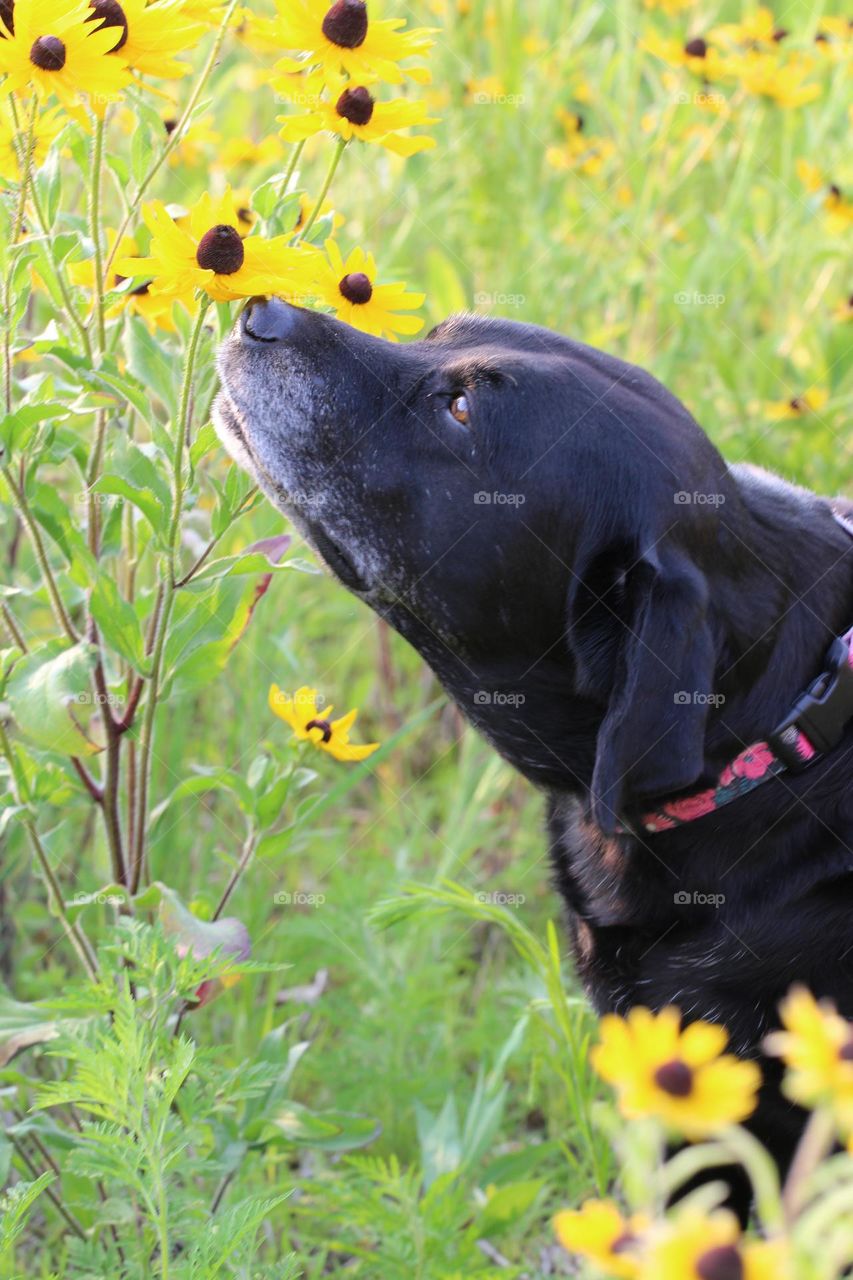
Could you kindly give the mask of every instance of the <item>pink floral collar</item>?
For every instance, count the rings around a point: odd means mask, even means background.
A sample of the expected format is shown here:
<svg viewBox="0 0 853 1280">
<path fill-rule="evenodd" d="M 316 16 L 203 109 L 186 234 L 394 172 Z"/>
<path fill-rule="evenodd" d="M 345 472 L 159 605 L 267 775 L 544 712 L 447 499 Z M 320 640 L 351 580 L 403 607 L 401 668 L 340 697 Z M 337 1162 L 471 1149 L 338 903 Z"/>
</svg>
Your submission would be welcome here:
<svg viewBox="0 0 853 1280">
<path fill-rule="evenodd" d="M 799 772 L 822 758 L 839 744 L 853 715 L 853 631 L 852 627 L 843 637 L 836 638 L 829 651 L 825 670 L 797 701 L 789 714 L 767 739 L 753 743 L 740 752 L 722 771 L 716 785 L 688 796 L 666 801 L 642 815 L 637 823 L 623 823 L 620 828 L 624 833 L 639 828 L 650 834 L 670 830 L 702 817 L 743 796 L 782 771 Z"/>
</svg>

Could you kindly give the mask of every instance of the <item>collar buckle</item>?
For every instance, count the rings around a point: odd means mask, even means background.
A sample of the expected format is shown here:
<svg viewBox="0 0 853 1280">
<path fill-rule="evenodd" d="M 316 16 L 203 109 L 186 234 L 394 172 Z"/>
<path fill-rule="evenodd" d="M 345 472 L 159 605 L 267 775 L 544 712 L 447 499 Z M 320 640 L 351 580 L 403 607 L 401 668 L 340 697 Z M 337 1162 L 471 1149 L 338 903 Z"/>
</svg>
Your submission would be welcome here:
<svg viewBox="0 0 853 1280">
<path fill-rule="evenodd" d="M 808 688 L 785 718 L 768 737 L 768 745 L 791 772 L 800 772 L 840 744 L 853 713 L 853 668 L 851 664 L 851 638 L 849 634 L 835 639 L 827 655 L 827 668 Z"/>
</svg>

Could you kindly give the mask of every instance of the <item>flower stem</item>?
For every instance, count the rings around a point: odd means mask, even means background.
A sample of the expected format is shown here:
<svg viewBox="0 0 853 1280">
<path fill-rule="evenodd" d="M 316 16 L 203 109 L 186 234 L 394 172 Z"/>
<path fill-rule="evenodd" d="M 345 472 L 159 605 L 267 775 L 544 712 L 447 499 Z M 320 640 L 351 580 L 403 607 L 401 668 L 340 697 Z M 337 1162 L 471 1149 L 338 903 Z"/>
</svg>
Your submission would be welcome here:
<svg viewBox="0 0 853 1280">
<path fill-rule="evenodd" d="M 167 138 L 164 148 L 142 179 L 119 227 L 114 245 L 107 258 L 104 268 L 105 274 L 109 271 L 121 240 L 126 233 L 131 222 L 136 216 L 143 196 L 165 161 L 181 140 L 219 55 L 227 28 L 240 0 L 229 0 L 218 28 L 216 36 L 208 57 L 177 124 Z"/>
<path fill-rule="evenodd" d="M 812 1113 L 796 1149 L 784 1186 L 782 1196 L 785 1214 L 790 1223 L 794 1220 L 802 1207 L 809 1178 L 831 1148 L 835 1133 L 835 1127 L 832 1113 L 827 1108 L 820 1108 Z"/>
<path fill-rule="evenodd" d="M 106 115 L 98 119 L 95 130 L 92 150 L 89 197 L 89 230 L 94 246 L 94 300 L 93 315 L 96 322 L 96 328 L 99 352 L 103 354 L 106 344 L 106 336 L 103 297 L 105 276 L 100 221 L 100 208 Z"/>
<path fill-rule="evenodd" d="M 337 145 L 316 203 L 309 217 L 304 225 L 299 231 L 294 241 L 296 243 L 305 238 L 317 219 L 329 189 L 342 155 L 347 145 L 347 141 L 341 138 Z"/>
<path fill-rule="evenodd" d="M 278 199 L 281 200 L 287 193 L 288 187 L 305 146 L 305 140 L 302 140 L 296 145 L 278 190 Z"/>
<path fill-rule="evenodd" d="M 192 409 L 192 386 L 195 363 L 205 318 L 211 300 L 202 296 L 187 351 L 173 446 L 173 509 L 167 545 L 168 563 L 161 569 L 161 580 L 158 596 L 159 610 L 153 635 L 151 670 L 140 736 L 137 781 L 136 823 L 130 860 L 132 885 L 138 886 L 144 859 L 154 722 L 159 694 L 165 645 L 178 576 L 177 571 L 178 546 L 183 498 L 183 472 L 184 450 L 189 432 Z"/>
<path fill-rule="evenodd" d="M 10 468 L 3 464 L 0 469 L 14 499 L 32 542 L 37 562 L 58 624 L 72 644 L 76 644 L 79 639 L 61 598 L 47 555 L 42 537 L 29 506 L 23 487 L 19 486 Z"/>
<path fill-rule="evenodd" d="M 98 975 L 97 960 L 91 945 L 77 922 L 72 922 L 66 913 L 61 888 L 52 868 L 32 817 L 26 810 L 21 819 L 46 885 L 51 910 L 60 921 L 66 936 L 92 981 L 97 981 Z M 0 751 L 9 762 L 13 795 L 16 803 L 22 806 L 26 804 L 26 792 L 20 772 L 18 761 L 2 720 L 0 720 Z"/>
</svg>

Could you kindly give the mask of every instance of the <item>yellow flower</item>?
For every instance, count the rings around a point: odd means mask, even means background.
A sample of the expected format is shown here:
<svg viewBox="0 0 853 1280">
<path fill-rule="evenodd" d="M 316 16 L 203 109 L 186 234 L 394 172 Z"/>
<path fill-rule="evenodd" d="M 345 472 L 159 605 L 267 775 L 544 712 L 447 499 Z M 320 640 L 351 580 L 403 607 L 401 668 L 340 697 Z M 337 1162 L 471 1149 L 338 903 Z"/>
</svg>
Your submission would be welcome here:
<svg viewBox="0 0 853 1280">
<path fill-rule="evenodd" d="M 18 93 L 31 89 L 40 97 L 56 96 L 69 113 L 79 118 L 86 102 L 99 117 L 129 82 L 130 75 L 122 56 L 105 57 L 115 44 L 115 32 L 108 30 L 97 30 L 91 22 L 92 12 L 86 0 L 15 0 L 14 6 L 2 7 L 5 18 L 0 35 L 0 75 L 6 75 L 3 91 Z"/>
<path fill-rule="evenodd" d="M 581 114 L 559 108 L 557 114 L 564 131 L 564 141 L 559 145 L 546 148 L 546 162 L 556 170 L 576 170 L 592 176 L 598 173 L 615 150 L 615 144 L 609 139 L 588 135 L 585 131 L 585 121 Z"/>
<path fill-rule="evenodd" d="M 768 1052 L 783 1058 L 788 1068 L 784 1090 L 793 1100 L 809 1108 L 828 1103 L 837 1114 L 844 1128 L 853 1131 L 853 1024 L 841 1016 L 831 1001 L 817 1001 L 804 987 L 794 987 L 779 1008 L 784 1029 L 768 1036 L 765 1043 Z"/>
<path fill-rule="evenodd" d="M 853 293 L 847 299 L 840 302 L 833 310 L 833 320 L 840 323 L 853 320 Z"/>
<path fill-rule="evenodd" d="M 4 98 L 0 107 L 0 177 L 12 183 L 19 183 L 22 176 L 20 168 L 20 153 L 23 149 L 28 135 L 30 110 L 28 104 L 19 105 L 19 126 L 16 125 L 9 106 L 9 98 Z M 32 162 L 33 168 L 38 168 L 43 162 L 51 145 L 67 121 L 59 107 L 41 111 L 36 117 L 33 137 Z"/>
<path fill-rule="evenodd" d="M 152 235 L 148 256 L 119 258 L 114 265 L 121 275 L 151 277 L 151 292 L 184 297 L 195 289 L 204 290 L 214 301 L 227 301 L 255 295 L 272 293 L 300 300 L 309 293 L 313 274 L 308 266 L 321 255 L 310 246 L 290 247 L 287 236 L 264 240 L 259 237 L 241 238 L 239 221 L 230 188 L 218 200 L 204 194 L 189 215 L 189 229 L 178 227 L 162 203 L 154 202 L 143 209 L 143 217 Z"/>
<path fill-rule="evenodd" d="M 399 155 L 408 157 L 418 152 L 435 146 L 435 139 L 423 136 L 399 137 L 399 131 L 414 126 L 423 126 L 437 123 L 436 118 L 428 116 L 426 103 L 400 99 L 389 102 L 377 102 L 365 86 L 346 86 L 334 100 L 318 98 L 310 111 L 300 115 L 276 117 L 283 126 L 279 133 L 283 139 L 295 142 L 304 140 L 323 130 L 334 134 L 347 142 L 354 137 L 366 142 L 374 142 Z"/>
<path fill-rule="evenodd" d="M 821 88 L 818 83 L 804 83 L 811 70 L 810 63 L 795 60 L 785 61 L 774 54 L 754 49 L 727 59 L 727 69 L 747 93 L 767 98 L 781 107 L 792 108 L 802 106 L 820 96 Z"/>
<path fill-rule="evenodd" d="M 648 1229 L 648 1220 L 638 1215 L 627 1219 L 612 1201 L 591 1200 L 584 1203 L 579 1211 L 564 1210 L 554 1217 L 554 1229 L 560 1243 L 568 1252 L 580 1255 L 610 1276 L 632 1280 L 639 1275 L 640 1267 L 638 1253 L 644 1232 Z"/>
<path fill-rule="evenodd" d="M 620 1110 L 628 1119 L 654 1115 L 670 1128 L 692 1139 L 699 1139 L 746 1118 L 754 1109 L 761 1075 L 756 1063 L 721 1054 L 729 1038 L 722 1026 L 698 1021 L 681 1030 L 679 1010 L 669 1006 L 657 1014 L 640 1007 L 632 1009 L 625 1019 L 610 1014 L 601 1021 L 601 1043 L 592 1050 L 591 1061 L 601 1076 L 616 1088 Z"/>
<path fill-rule="evenodd" d="M 178 77 L 187 73 L 189 65 L 177 60 L 174 55 L 194 47 L 205 30 L 201 23 L 191 20 L 184 9 L 182 0 L 156 0 L 149 4 L 142 0 L 96 0 L 91 0 L 92 24 L 102 31 L 110 31 L 114 40 L 108 49 L 119 55 L 134 70 L 140 73 L 157 76 Z"/>
<path fill-rule="evenodd" d="M 740 45 L 750 48 L 759 45 L 771 46 L 783 39 L 786 33 L 778 26 L 771 11 L 765 7 L 761 7 L 753 13 L 745 15 L 739 24 L 723 24 L 711 30 L 710 39 L 722 43 Z"/>
<path fill-rule="evenodd" d="M 423 55 L 432 47 L 431 33 L 423 27 L 404 32 L 405 19 L 369 20 L 365 0 L 337 0 L 330 8 L 328 0 L 276 0 L 277 15 L 274 19 L 254 21 L 252 29 L 262 40 L 275 42 L 278 47 L 301 51 L 305 59 L 283 58 L 276 64 L 275 71 L 300 71 L 308 63 L 320 62 L 334 78 L 341 70 L 358 83 L 369 83 L 378 79 L 394 84 L 401 83 L 405 75 L 420 83 L 428 83 L 429 75 L 424 67 L 400 67 L 401 63 Z"/>
<path fill-rule="evenodd" d="M 779 401 L 769 402 L 765 407 L 766 414 L 775 420 L 797 419 L 820 411 L 828 401 L 830 395 L 826 389 L 814 386 L 802 393 L 786 401 Z"/>
<path fill-rule="evenodd" d="M 691 7 L 695 2 L 695 0 L 644 0 L 644 6 L 648 9 L 659 9 L 670 16 L 675 15 Z"/>
<path fill-rule="evenodd" d="M 294 233 L 298 231 L 312 214 L 317 200 L 306 192 L 300 192 L 298 199 L 298 212 L 292 229 Z M 332 228 L 335 232 L 346 222 L 343 215 L 335 211 L 331 202 L 325 199 L 318 212 L 318 218 L 322 218 L 332 213 Z"/>
<path fill-rule="evenodd" d="M 705 1215 L 694 1210 L 678 1215 L 674 1221 L 663 1226 L 646 1254 L 641 1272 L 642 1280 L 713 1280 L 737 1276 L 742 1280 L 784 1280 L 790 1274 L 787 1248 L 783 1242 L 746 1241 L 741 1236 L 739 1225 L 733 1214 L 723 1210 Z"/>
<path fill-rule="evenodd" d="M 384 336 L 394 341 L 398 334 L 410 335 L 420 331 L 424 322 L 420 317 L 395 313 L 415 309 L 423 305 L 424 295 L 420 293 L 407 293 L 403 283 L 376 284 L 376 265 L 373 256 L 356 247 L 345 260 L 333 240 L 326 240 L 327 260 L 322 262 L 316 283 L 320 300 L 333 308 L 338 318 L 358 329 L 377 337 Z"/>
<path fill-rule="evenodd" d="M 274 683 L 269 690 L 269 706 L 276 715 L 289 725 L 298 740 L 307 741 L 341 761 L 361 761 L 378 749 L 379 743 L 354 745 L 349 743 L 349 733 L 359 713 L 355 708 L 335 721 L 331 719 L 333 706 L 319 708 L 317 691 L 306 686 L 300 687 L 292 697 L 283 693 Z"/>
<path fill-rule="evenodd" d="M 218 150 L 217 162 L 226 173 L 240 166 L 263 168 L 280 160 L 282 153 L 281 145 L 276 135 L 271 135 L 257 142 L 245 137 L 229 139 Z"/>
<path fill-rule="evenodd" d="M 671 66 L 686 68 L 704 82 L 718 82 L 726 76 L 728 68 L 718 49 L 701 36 L 693 37 L 685 42 L 676 38 L 664 37 L 653 31 L 641 41 L 641 47 Z"/>
<path fill-rule="evenodd" d="M 174 332 L 176 327 L 172 314 L 173 306 L 177 299 L 173 296 L 151 292 L 150 283 L 146 281 L 123 294 L 106 312 L 107 318 L 113 318 L 122 314 L 125 310 L 142 318 L 152 333 L 158 328 L 168 332 Z M 70 265 L 68 269 L 69 280 L 76 286 L 93 290 L 95 281 L 94 259 L 86 258 Z M 138 251 L 135 240 L 129 236 L 123 236 L 118 249 L 118 256 L 136 255 Z M 126 278 L 117 272 L 105 283 L 108 289 L 118 288 Z M 107 247 L 111 255 L 116 239 L 115 229 L 106 229 Z M 189 292 L 183 300 L 190 306 L 193 299 L 193 293 Z"/>
</svg>

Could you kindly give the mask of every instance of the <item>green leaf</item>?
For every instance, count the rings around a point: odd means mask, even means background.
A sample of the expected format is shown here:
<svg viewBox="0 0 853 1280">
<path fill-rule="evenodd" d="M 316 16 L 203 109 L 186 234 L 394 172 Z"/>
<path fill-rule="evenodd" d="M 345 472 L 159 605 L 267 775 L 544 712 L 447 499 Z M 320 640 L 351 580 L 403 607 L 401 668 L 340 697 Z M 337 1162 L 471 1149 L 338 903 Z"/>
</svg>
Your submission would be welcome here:
<svg viewBox="0 0 853 1280">
<path fill-rule="evenodd" d="M 333 1110 L 314 1112 L 307 1107 L 290 1101 L 272 1122 L 278 1132 L 287 1142 L 300 1147 L 310 1147 L 326 1151 L 339 1152 L 354 1150 L 366 1146 L 375 1140 L 383 1132 L 381 1123 L 363 1115 Z"/>
<path fill-rule="evenodd" d="M 103 748 L 89 737 L 86 723 L 92 703 L 90 688 L 91 673 L 96 661 L 96 652 L 93 646 L 83 643 L 64 649 L 61 641 L 56 640 L 28 654 L 17 663 L 9 680 L 7 694 L 12 713 L 19 728 L 30 740 L 47 749 L 70 755 L 93 754 Z"/>
<path fill-rule="evenodd" d="M 178 380 L 180 371 L 178 362 L 167 355 L 150 333 L 146 324 L 138 317 L 132 315 L 128 328 L 127 346 L 130 370 L 150 392 L 157 396 L 173 417 L 177 414 Z"/>
<path fill-rule="evenodd" d="M 133 606 L 122 597 L 114 580 L 103 573 L 98 580 L 90 598 L 90 609 L 93 617 L 107 646 L 119 654 L 140 674 L 146 674 L 149 666 L 144 649 L 144 640 L 139 620 Z"/>
<path fill-rule="evenodd" d="M 25 1003 L 14 1000 L 7 992 L 0 990 L 0 1067 L 5 1067 L 19 1052 L 28 1047 L 54 1039 L 60 1033 L 56 1019 L 42 1007 L 35 1003 Z"/>
<path fill-rule="evenodd" d="M 0 442 L 9 456 L 16 450 L 24 450 L 34 435 L 37 427 L 43 421 L 55 422 L 67 416 L 68 411 L 52 404 L 32 404 L 22 406 L 13 412 L 0 418 Z"/>
<path fill-rule="evenodd" d="M 511 1183 L 493 1192 L 471 1230 L 478 1237 L 492 1237 L 512 1226 L 526 1213 L 532 1208 L 542 1189 L 544 1181 L 539 1179 Z"/>
</svg>

